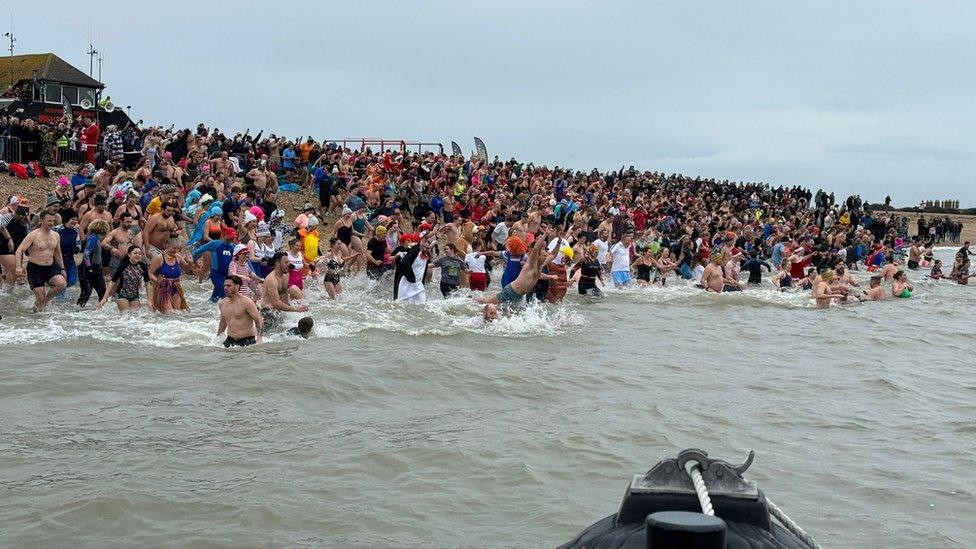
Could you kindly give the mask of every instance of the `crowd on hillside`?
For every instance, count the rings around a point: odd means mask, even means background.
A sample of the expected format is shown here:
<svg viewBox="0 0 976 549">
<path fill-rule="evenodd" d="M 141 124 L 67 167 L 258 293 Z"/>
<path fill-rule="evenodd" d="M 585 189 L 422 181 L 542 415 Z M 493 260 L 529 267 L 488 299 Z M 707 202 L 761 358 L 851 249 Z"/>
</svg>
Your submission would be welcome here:
<svg viewBox="0 0 976 549">
<path fill-rule="evenodd" d="M 122 310 L 144 303 L 161 312 L 187 308 L 181 281 L 186 270 L 212 278 L 214 300 L 230 306 L 252 300 L 255 329 L 271 318 L 267 312 L 307 310 L 302 289 L 308 277 L 321 278 L 331 298 L 341 294 L 341 277 L 360 271 L 379 279 L 391 270 L 394 299 L 425 301 L 431 273 L 440 270 L 439 287 L 446 296 L 461 287 L 471 288 L 486 305 L 486 319 L 499 314 L 495 305 L 512 305 L 530 297 L 558 302 L 574 283 L 581 293 L 596 293 L 602 285 L 666 284 L 669 279 L 684 278 L 714 292 L 739 291 L 761 281 L 764 268 L 771 284 L 784 291 L 808 289 L 821 307 L 834 301 L 871 300 L 912 295 L 906 271 L 927 267 L 935 279 L 942 275 L 930 256 L 936 240 L 958 239 L 961 227 L 948 219 L 920 219 L 914 238 L 904 216 L 871 208 L 856 195 L 837 203 L 833 194 L 801 188 L 726 181 L 624 168 L 601 172 L 427 152 L 352 150 L 328 143 L 245 132 L 230 136 L 201 124 L 193 130 L 155 127 L 100 128 L 91 119 L 63 123 L 106 152 L 108 162 L 99 169 L 84 161 L 70 178 L 63 177 L 42 205 L 12 195 L 0 211 L 0 263 L 9 287 L 24 273 L 41 310 L 67 286 L 80 285 L 79 305 L 85 305 L 94 291 L 102 304 L 114 298 Z M 288 223 L 278 204 L 278 192 L 312 188 L 319 198 Z M 970 278 L 968 241 L 958 252 L 949 277 L 963 284 Z M 877 272 L 868 289 L 860 289 L 849 271 L 864 268 Z M 500 293 L 488 295 L 493 261 L 501 266 Z M 251 329 L 233 326 L 232 341 Z"/>
</svg>

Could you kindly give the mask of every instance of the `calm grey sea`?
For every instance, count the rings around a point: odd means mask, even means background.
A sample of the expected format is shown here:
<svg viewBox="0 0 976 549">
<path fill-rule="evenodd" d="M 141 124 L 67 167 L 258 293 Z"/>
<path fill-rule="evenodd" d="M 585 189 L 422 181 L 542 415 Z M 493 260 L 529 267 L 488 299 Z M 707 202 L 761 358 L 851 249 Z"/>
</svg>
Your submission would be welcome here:
<svg viewBox="0 0 976 549">
<path fill-rule="evenodd" d="M 976 364 L 976 287 L 919 280 L 913 299 L 815 310 L 806 294 L 780 294 L 768 288 L 735 295 L 709 295 L 680 283 L 664 288 L 609 291 L 604 300 L 588 301 L 573 295 L 560 307 L 542 306 L 484 328 L 469 299 L 434 300 L 422 307 L 392 304 L 387 290 L 355 277 L 339 303 L 327 303 L 317 289 L 311 290 L 317 337 L 303 342 L 278 336 L 262 347 L 228 351 L 217 345 L 215 309 L 203 300 L 210 292 L 191 282 L 192 313 L 163 319 L 148 313 L 120 316 L 112 309 L 80 312 L 67 305 L 33 316 L 25 288 L 0 298 L 0 545 L 65 547 L 175 546 L 550 547 L 569 540 L 583 527 L 614 512 L 631 476 L 686 447 L 701 447 L 717 457 L 740 462 L 752 448 L 758 456 L 748 476 L 825 547 L 972 547 L 976 536 Z"/>
</svg>

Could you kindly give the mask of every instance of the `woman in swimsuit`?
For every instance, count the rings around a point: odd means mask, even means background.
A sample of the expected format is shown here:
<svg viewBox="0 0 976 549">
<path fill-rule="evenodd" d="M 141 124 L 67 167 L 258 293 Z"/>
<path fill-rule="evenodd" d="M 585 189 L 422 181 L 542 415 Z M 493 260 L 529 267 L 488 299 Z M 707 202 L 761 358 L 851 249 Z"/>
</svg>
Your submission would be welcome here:
<svg viewBox="0 0 976 549">
<path fill-rule="evenodd" d="M 305 265 L 303 252 L 301 248 L 301 241 L 297 238 L 292 238 L 289 242 L 289 248 L 287 252 L 287 256 L 290 267 L 288 283 L 290 287 L 295 287 L 302 291 L 304 287 L 304 280 L 303 273 Z"/>
<path fill-rule="evenodd" d="M 330 251 L 318 259 L 318 263 L 324 264 L 325 270 L 324 281 L 324 286 L 331 299 L 336 299 L 338 295 L 342 293 L 341 276 L 341 272 L 347 261 L 359 255 L 355 254 L 348 256 L 342 256 L 337 246 L 338 238 L 334 237 L 330 239 Z"/>
<path fill-rule="evenodd" d="M 98 304 L 99 309 L 107 302 L 109 296 L 115 292 L 118 311 L 134 310 L 140 308 L 140 289 L 143 283 L 148 283 L 150 279 L 148 267 L 142 260 L 142 250 L 137 246 L 133 245 L 128 248 L 127 256 L 122 259 L 118 267 L 112 275 L 108 288 L 104 296 Z"/>
<path fill-rule="evenodd" d="M 353 211 L 347 207 L 344 207 L 341 216 L 336 222 L 336 230 L 334 235 L 337 240 L 337 245 L 339 248 L 339 253 L 343 255 L 351 255 L 351 247 L 353 235 Z"/>
<path fill-rule="evenodd" d="M 577 271 L 581 271 L 578 283 L 578 294 L 583 295 L 600 296 L 601 292 L 595 281 L 599 280 L 603 285 L 603 271 L 602 267 L 597 260 L 598 249 L 593 243 L 585 247 L 582 259 L 573 266 L 570 271 L 571 279 Z"/>
<path fill-rule="evenodd" d="M 794 282 L 790 274 L 792 266 L 792 262 L 788 258 L 784 258 L 781 263 L 782 268 L 775 273 L 770 279 L 774 286 L 784 292 L 793 288 L 794 286 Z"/>
<path fill-rule="evenodd" d="M 636 269 L 636 276 L 639 286 L 645 287 L 650 285 L 652 268 L 654 267 L 654 262 L 653 253 L 650 247 L 645 247 L 641 256 L 632 264 Z"/>
<path fill-rule="evenodd" d="M 910 298 L 914 289 L 912 285 L 908 283 L 908 278 L 906 272 L 899 270 L 895 273 L 892 288 L 892 295 L 897 298 Z"/>
<path fill-rule="evenodd" d="M 179 240 L 172 238 L 167 241 L 164 253 L 156 256 L 152 261 L 149 267 L 150 278 L 153 284 L 149 287 L 148 307 L 163 314 L 167 314 L 175 310 L 190 310 L 180 281 L 183 267 L 192 272 L 194 264 L 190 259 L 179 253 L 181 246 Z"/>
<path fill-rule="evenodd" d="M 249 251 L 248 247 L 242 244 L 236 244 L 234 252 L 234 259 L 230 264 L 228 270 L 228 274 L 234 274 L 240 277 L 244 282 L 239 291 L 242 295 L 246 296 L 257 302 L 261 299 L 261 285 L 264 281 L 254 270 L 249 259 Z"/>
<path fill-rule="evenodd" d="M 350 267 L 350 271 L 356 271 L 361 268 L 360 261 L 357 259 L 365 252 L 364 239 L 366 239 L 368 233 L 372 228 L 367 221 L 364 209 L 360 209 L 355 213 L 352 224 L 353 235 L 352 235 L 349 256 L 357 258 Z"/>
<path fill-rule="evenodd" d="M 670 256 L 670 250 L 666 247 L 661 249 L 660 256 L 655 262 L 659 273 L 659 278 L 662 286 L 665 285 L 668 274 L 676 270 L 676 264 Z"/>
</svg>

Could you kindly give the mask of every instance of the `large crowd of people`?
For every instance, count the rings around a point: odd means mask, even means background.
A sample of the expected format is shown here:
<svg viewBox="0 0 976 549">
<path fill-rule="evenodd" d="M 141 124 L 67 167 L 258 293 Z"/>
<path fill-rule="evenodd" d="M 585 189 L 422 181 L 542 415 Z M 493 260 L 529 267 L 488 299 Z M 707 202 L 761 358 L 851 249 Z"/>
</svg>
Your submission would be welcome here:
<svg viewBox="0 0 976 549">
<path fill-rule="evenodd" d="M 600 295 L 602 287 L 649 286 L 684 279 L 708 292 L 739 292 L 763 284 L 781 291 L 808 291 L 817 305 L 911 297 L 913 288 L 905 272 L 927 268 L 931 277 L 966 284 L 970 277 L 969 241 L 960 246 L 948 274 L 933 256 L 935 242 L 958 239 L 962 227 L 949 219 L 919 218 L 916 235 L 897 213 L 872 209 L 856 195 L 838 203 L 832 193 L 636 170 L 633 166 L 605 173 L 431 152 L 353 150 L 329 143 L 244 132 L 231 137 L 201 124 L 195 130 L 154 127 L 100 128 L 93 120 L 64 121 L 96 138 L 95 148 L 106 152 L 108 162 L 96 170 L 89 157 L 58 182 L 40 205 L 14 193 L 0 209 L 0 288 L 16 291 L 24 281 L 34 293 L 35 312 L 59 300 L 87 306 L 94 292 L 99 307 L 113 299 L 120 312 L 144 306 L 163 315 L 189 308 L 182 281 L 188 277 L 209 278 L 227 346 L 257 343 L 264 331 L 282 328 L 282 312 L 307 312 L 306 282 L 320 279 L 331 300 L 342 296 L 342 278 L 362 272 L 398 301 L 425 303 L 434 273 L 444 297 L 466 288 L 482 306 L 485 321 L 516 312 L 525 301 L 559 302 L 574 285 L 579 294 Z M 318 196 L 292 219 L 278 206 L 280 192 L 304 190 Z M 871 270 L 870 281 L 862 288 L 850 271 Z M 294 332 L 308 335 L 313 321 L 305 317 Z"/>
</svg>

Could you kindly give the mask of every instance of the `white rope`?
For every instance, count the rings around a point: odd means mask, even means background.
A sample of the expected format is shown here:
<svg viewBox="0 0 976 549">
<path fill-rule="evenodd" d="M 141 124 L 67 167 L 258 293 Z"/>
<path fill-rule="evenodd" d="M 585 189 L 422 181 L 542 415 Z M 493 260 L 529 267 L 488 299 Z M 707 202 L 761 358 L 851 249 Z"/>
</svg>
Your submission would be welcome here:
<svg viewBox="0 0 976 549">
<path fill-rule="evenodd" d="M 714 510 L 705 483 L 701 474 L 700 465 L 698 461 L 690 460 L 685 463 L 685 469 L 692 481 L 702 509 L 702 513 L 709 516 L 714 516 Z"/>
<path fill-rule="evenodd" d="M 814 549 L 821 549 L 821 546 L 814 541 L 809 534 L 808 534 L 771 501 L 767 497 L 766 502 L 772 515 L 789 531 L 803 541 L 805 544 Z"/>
</svg>

